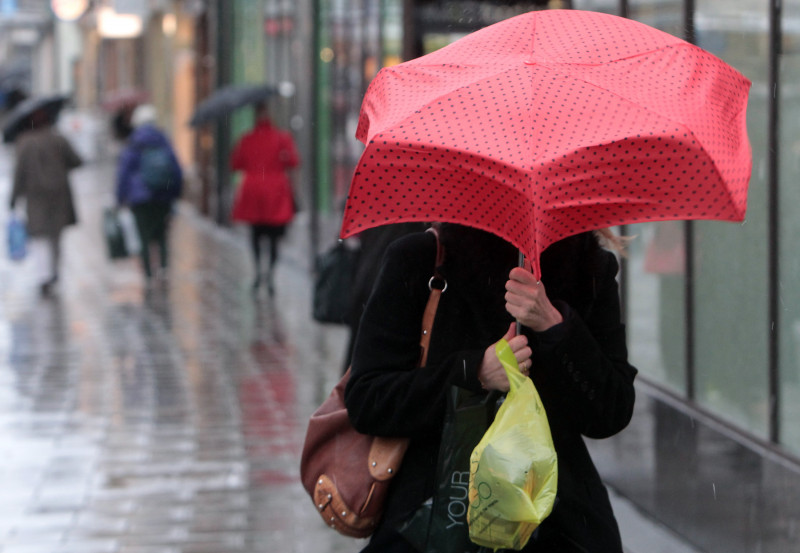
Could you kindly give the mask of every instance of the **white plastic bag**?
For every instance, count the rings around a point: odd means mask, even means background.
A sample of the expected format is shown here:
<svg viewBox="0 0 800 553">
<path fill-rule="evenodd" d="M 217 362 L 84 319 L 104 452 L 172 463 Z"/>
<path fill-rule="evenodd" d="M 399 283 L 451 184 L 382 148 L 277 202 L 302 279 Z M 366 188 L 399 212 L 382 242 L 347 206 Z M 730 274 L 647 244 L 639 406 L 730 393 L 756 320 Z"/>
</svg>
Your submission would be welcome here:
<svg viewBox="0 0 800 553">
<path fill-rule="evenodd" d="M 137 255 L 141 250 L 141 241 L 135 221 L 134 217 L 130 210 L 124 208 L 119 210 L 118 215 L 118 220 L 121 226 L 125 244 L 128 255 Z"/>
</svg>

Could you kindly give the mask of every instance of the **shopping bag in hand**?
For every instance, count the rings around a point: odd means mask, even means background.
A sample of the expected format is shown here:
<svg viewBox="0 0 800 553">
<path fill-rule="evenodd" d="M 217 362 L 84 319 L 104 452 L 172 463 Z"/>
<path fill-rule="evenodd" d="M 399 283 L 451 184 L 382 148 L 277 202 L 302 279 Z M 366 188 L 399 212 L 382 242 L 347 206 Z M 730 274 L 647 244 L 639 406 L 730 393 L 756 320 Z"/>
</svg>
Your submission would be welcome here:
<svg viewBox="0 0 800 553">
<path fill-rule="evenodd" d="M 316 273 L 313 292 L 313 317 L 316 321 L 326 323 L 346 324 L 351 307 L 352 286 L 358 251 L 348 248 L 344 242 L 338 242 L 334 247 L 319 255 L 316 261 Z"/>
<path fill-rule="evenodd" d="M 8 252 L 10 261 L 21 261 L 27 256 L 27 233 L 24 221 L 13 214 L 8 222 L 7 229 Z"/>
<path fill-rule="evenodd" d="M 484 549 L 470 541 L 467 523 L 470 455 L 488 428 L 496 411 L 496 406 L 500 397 L 500 393 L 478 394 L 452 385 L 447 396 L 447 405 L 436 471 L 436 487 L 432 498 L 421 505 L 398 531 L 418 550 L 427 553 L 479 553 Z"/>
<path fill-rule="evenodd" d="M 132 213 L 129 209 L 120 209 L 117 213 L 117 220 L 121 228 L 126 252 L 128 256 L 139 254 L 142 247 L 138 229 L 137 230 L 135 219 Z"/>
<path fill-rule="evenodd" d="M 103 230 L 106 242 L 108 254 L 110 259 L 118 259 L 128 257 L 129 253 L 126 246 L 124 231 L 119 219 L 119 212 L 115 209 L 110 207 L 105 209 L 103 221 Z"/>
<path fill-rule="evenodd" d="M 497 355 L 509 378 L 510 390 L 494 421 L 471 455 L 468 523 L 470 537 L 473 542 L 493 549 L 504 548 L 519 550 L 525 546 L 534 530 L 551 512 L 555 501 L 557 484 L 557 459 L 544 407 L 532 381 L 520 373 L 514 354 L 505 340 L 500 340 L 496 347 Z"/>
</svg>

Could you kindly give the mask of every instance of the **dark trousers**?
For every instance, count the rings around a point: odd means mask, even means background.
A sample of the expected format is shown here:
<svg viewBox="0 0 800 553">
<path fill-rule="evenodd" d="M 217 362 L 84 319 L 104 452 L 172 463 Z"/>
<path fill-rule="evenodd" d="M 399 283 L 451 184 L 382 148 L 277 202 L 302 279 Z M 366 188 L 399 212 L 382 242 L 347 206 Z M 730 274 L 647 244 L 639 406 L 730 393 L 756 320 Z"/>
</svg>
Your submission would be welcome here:
<svg viewBox="0 0 800 553">
<path fill-rule="evenodd" d="M 149 279 L 152 275 L 152 267 L 150 257 L 150 246 L 156 244 L 159 250 L 161 268 L 165 269 L 168 264 L 167 229 L 172 207 L 170 203 L 162 202 L 146 202 L 131 207 L 141 242 L 141 250 L 140 254 L 144 273 Z"/>
<path fill-rule="evenodd" d="M 278 259 L 278 245 L 280 238 L 285 234 L 285 226 L 259 225 L 251 225 L 251 244 L 254 257 L 256 275 L 259 275 L 261 271 L 261 252 L 263 239 L 267 237 L 269 244 L 269 259 L 268 272 L 271 274 Z"/>
<path fill-rule="evenodd" d="M 58 280 L 61 257 L 61 228 L 45 235 L 45 238 L 49 246 L 50 260 L 50 266 L 51 274 L 47 282 L 53 283 Z"/>
</svg>

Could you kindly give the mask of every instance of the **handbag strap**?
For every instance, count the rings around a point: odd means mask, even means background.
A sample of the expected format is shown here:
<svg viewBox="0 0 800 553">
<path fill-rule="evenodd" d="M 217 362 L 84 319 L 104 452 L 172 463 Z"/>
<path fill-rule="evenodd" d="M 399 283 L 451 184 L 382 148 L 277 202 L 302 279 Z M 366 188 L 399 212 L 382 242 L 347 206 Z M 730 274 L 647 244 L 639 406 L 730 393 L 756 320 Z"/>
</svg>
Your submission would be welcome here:
<svg viewBox="0 0 800 553">
<path fill-rule="evenodd" d="M 418 367 L 425 366 L 434 321 L 440 298 L 447 287 L 447 281 L 440 276 L 439 269 L 444 260 L 444 249 L 440 242 L 438 232 L 433 227 L 427 230 L 435 236 L 437 243 L 437 251 L 434 272 L 428 284 L 430 291 L 429 297 L 423 315 L 420 342 L 421 352 Z M 393 476 L 401 462 L 409 443 L 409 438 L 401 438 L 379 437 L 375 436 L 372 442 L 368 462 L 370 472 L 375 479 L 385 480 Z M 349 370 L 345 378 L 349 377 Z"/>
<path fill-rule="evenodd" d="M 443 264 L 445 252 L 439 237 L 438 231 L 434 228 L 429 228 L 426 232 L 432 233 L 436 239 L 437 249 L 433 275 L 428 282 L 430 293 L 423 315 L 420 340 L 421 355 L 420 356 L 419 366 L 423 366 L 426 364 L 431 335 L 434 321 L 440 299 L 442 294 L 447 288 L 447 281 L 440 275 L 439 268 Z"/>
</svg>

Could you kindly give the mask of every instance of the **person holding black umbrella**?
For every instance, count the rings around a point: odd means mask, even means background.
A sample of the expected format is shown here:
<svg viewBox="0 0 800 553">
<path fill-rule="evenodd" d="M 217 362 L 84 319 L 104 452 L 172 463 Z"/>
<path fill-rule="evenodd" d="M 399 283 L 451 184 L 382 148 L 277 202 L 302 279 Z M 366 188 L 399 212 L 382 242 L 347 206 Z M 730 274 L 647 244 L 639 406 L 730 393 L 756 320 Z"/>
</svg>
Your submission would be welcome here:
<svg viewBox="0 0 800 553">
<path fill-rule="evenodd" d="M 232 170 L 244 172 L 244 178 L 235 200 L 232 211 L 232 220 L 250 225 L 252 249 L 256 271 L 252 289 L 257 290 L 261 284 L 261 244 L 264 237 L 269 240 L 269 263 L 266 276 L 266 282 L 269 295 L 274 296 L 274 271 L 278 256 L 278 243 L 295 214 L 296 208 L 291 181 L 286 172 L 298 166 L 300 161 L 292 135 L 275 127 L 270 120 L 266 104 L 261 101 L 255 105 L 255 127 L 240 139 L 232 153 L 230 161 Z"/>
<path fill-rule="evenodd" d="M 30 114 L 28 127 L 16 135 L 16 160 L 10 206 L 13 211 L 18 199 L 25 198 L 28 233 L 30 237 L 45 239 L 50 247 L 50 276 L 40 284 L 41 295 L 48 296 L 59 278 L 59 268 L 61 257 L 61 233 L 67 227 L 78 222 L 68 175 L 71 170 L 83 164 L 82 160 L 66 138 L 54 129 L 53 125 L 55 121 L 51 110 L 40 108 Z"/>
</svg>

